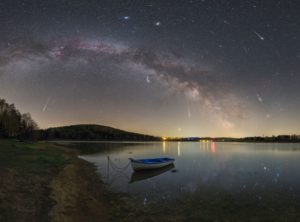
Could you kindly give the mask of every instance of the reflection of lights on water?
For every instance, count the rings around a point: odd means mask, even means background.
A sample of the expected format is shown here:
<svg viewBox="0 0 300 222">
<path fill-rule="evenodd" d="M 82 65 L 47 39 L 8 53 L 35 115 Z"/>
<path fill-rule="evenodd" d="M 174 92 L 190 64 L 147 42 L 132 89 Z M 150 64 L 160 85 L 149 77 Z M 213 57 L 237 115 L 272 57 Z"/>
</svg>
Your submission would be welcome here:
<svg viewBox="0 0 300 222">
<path fill-rule="evenodd" d="M 200 144 L 199 148 L 201 149 L 199 150 L 208 151 L 209 151 L 213 153 L 216 153 L 217 150 L 216 143 L 212 141 L 208 140 L 200 140 L 199 144 Z"/>
<path fill-rule="evenodd" d="M 177 146 L 178 150 L 177 149 L 178 153 L 178 156 L 182 155 L 181 154 L 181 150 L 180 145 L 181 145 L 179 141 L 178 144 L 178 148 Z"/>
<path fill-rule="evenodd" d="M 212 153 L 216 153 L 216 146 L 215 142 L 212 142 L 211 145 L 211 151 Z"/>
<path fill-rule="evenodd" d="M 146 205 L 148 200 L 147 199 L 145 196 L 143 203 L 143 205 Z"/>
<path fill-rule="evenodd" d="M 163 151 L 165 154 L 166 150 L 166 143 L 167 142 L 163 141 Z"/>
</svg>

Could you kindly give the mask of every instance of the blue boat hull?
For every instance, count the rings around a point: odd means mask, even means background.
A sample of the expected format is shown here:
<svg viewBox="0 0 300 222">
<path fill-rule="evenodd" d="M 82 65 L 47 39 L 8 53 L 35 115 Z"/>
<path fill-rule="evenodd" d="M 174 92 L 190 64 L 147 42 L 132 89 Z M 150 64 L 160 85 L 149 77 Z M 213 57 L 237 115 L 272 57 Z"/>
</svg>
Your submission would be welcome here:
<svg viewBox="0 0 300 222">
<path fill-rule="evenodd" d="M 164 157 L 162 158 L 142 159 L 134 159 L 130 158 L 132 168 L 136 171 L 142 170 L 146 170 L 157 169 L 170 165 L 174 163 L 175 159 L 171 158 Z"/>
</svg>

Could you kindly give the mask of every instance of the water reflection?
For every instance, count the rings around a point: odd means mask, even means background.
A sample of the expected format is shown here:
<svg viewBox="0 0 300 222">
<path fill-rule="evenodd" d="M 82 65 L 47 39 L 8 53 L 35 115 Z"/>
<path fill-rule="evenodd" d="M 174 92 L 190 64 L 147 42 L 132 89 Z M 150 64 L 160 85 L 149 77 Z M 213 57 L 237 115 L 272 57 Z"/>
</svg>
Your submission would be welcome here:
<svg viewBox="0 0 300 222">
<path fill-rule="evenodd" d="M 210 152 L 214 154 L 215 153 L 217 152 L 217 143 L 213 141 L 200 141 L 199 143 L 199 147 L 200 151 Z"/>
<path fill-rule="evenodd" d="M 210 151 L 211 150 L 210 145 L 210 141 L 203 140 L 199 142 L 200 146 L 200 150 L 203 151 Z"/>
<path fill-rule="evenodd" d="M 212 153 L 216 153 L 216 143 L 215 142 L 211 142 L 211 151 Z"/>
<path fill-rule="evenodd" d="M 162 168 L 153 170 L 144 171 L 140 171 L 134 172 L 132 173 L 130 183 L 147 179 L 157 176 L 173 169 L 174 168 L 174 164 L 173 164 Z"/>
<path fill-rule="evenodd" d="M 221 143 L 209 141 L 193 142 L 169 142 L 165 141 L 161 143 L 133 144 L 106 145 L 102 144 L 83 145 L 83 149 L 93 146 L 100 146 L 96 148 L 102 152 L 80 156 L 84 159 L 95 164 L 102 179 L 114 191 L 126 192 L 137 201 L 136 205 L 144 206 L 146 199 L 147 206 L 152 204 L 162 212 L 188 212 L 194 214 L 191 221 L 224 221 L 219 218 L 213 218 L 200 220 L 203 215 L 221 215 L 228 221 L 247 221 L 245 215 L 255 215 L 259 217 L 267 212 L 275 217 L 260 221 L 276 221 L 278 216 L 282 216 L 282 221 L 292 213 L 295 217 L 289 221 L 299 221 L 294 219 L 300 215 L 296 215 L 300 208 L 300 144 L 265 144 L 243 143 Z M 139 159 L 157 157 L 168 156 L 176 159 L 176 168 L 162 169 L 157 171 L 141 173 L 133 173 L 132 167 L 127 167 L 129 162 L 128 158 L 134 158 Z M 108 165 L 108 155 L 113 163 Z M 231 218 L 232 215 L 239 215 L 235 218 Z M 181 201 L 179 206 L 177 200 Z M 164 205 L 167 209 L 162 209 Z"/>
<path fill-rule="evenodd" d="M 109 184 L 113 190 L 143 195 L 146 193 L 156 195 L 155 187 L 159 187 L 161 192 L 172 192 L 174 196 L 178 195 L 182 195 L 182 191 L 189 191 L 191 187 L 213 187 L 217 190 L 225 190 L 231 193 L 236 192 L 244 192 L 249 189 L 256 192 L 263 192 L 267 189 L 282 189 L 287 187 L 300 194 L 300 175 L 298 172 L 300 168 L 300 144 L 260 144 L 238 143 L 196 142 L 169 142 L 165 141 L 161 143 L 153 143 L 130 145 L 132 144 L 121 144 L 117 146 L 108 144 L 105 145 L 105 149 L 98 153 L 80 156 L 84 159 L 95 164 L 105 183 Z M 126 168 L 129 163 L 128 158 L 134 158 L 138 159 L 159 157 L 162 156 L 168 156 L 176 159 L 176 168 L 181 172 L 177 174 L 170 174 L 166 173 L 147 178 L 150 180 L 142 180 L 138 183 L 130 183 L 133 171 L 130 166 Z M 108 165 L 107 155 L 109 155 L 114 164 Z M 103 148 L 103 144 L 89 144 L 88 146 L 98 146 Z"/>
</svg>

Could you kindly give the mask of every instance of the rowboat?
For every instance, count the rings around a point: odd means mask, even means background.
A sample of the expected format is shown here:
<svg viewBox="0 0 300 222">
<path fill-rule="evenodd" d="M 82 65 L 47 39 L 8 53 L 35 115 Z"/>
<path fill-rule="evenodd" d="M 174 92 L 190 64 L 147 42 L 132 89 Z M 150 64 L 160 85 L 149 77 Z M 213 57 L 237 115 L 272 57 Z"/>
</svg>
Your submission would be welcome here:
<svg viewBox="0 0 300 222">
<path fill-rule="evenodd" d="M 129 158 L 131 162 L 131 165 L 134 171 L 144 170 L 148 170 L 161 168 L 167 166 L 171 164 L 175 161 L 175 159 L 166 157 L 162 157 L 162 158 L 143 159 L 137 159 Z"/>
<path fill-rule="evenodd" d="M 145 180 L 150 178 L 155 177 L 159 175 L 167 172 L 173 169 L 174 169 L 174 164 L 172 164 L 156 169 L 151 170 L 147 170 L 141 171 L 143 170 L 137 171 L 135 171 L 132 173 L 130 183 L 136 182 L 138 181 Z"/>
</svg>

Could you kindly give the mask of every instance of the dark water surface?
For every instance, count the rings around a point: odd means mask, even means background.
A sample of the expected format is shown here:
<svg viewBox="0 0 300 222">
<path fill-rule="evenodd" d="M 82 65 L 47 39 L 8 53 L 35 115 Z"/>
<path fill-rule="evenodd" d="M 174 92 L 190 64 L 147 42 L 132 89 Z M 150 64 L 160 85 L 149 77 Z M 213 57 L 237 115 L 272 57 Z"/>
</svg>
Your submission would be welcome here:
<svg viewBox="0 0 300 222">
<path fill-rule="evenodd" d="M 109 188 L 114 191 L 128 193 L 132 201 L 140 207 L 148 210 L 155 216 L 161 216 L 171 212 L 173 219 L 167 218 L 162 220 L 193 221 L 300 221 L 300 144 L 252 143 L 225 143 L 203 142 L 164 142 L 160 143 L 138 143 L 134 144 L 120 143 L 102 143 L 80 144 L 82 148 L 89 150 L 102 150 L 96 153 L 80 155 L 80 157 L 95 164 L 100 175 Z M 140 158 L 161 157 L 161 155 L 176 158 L 174 166 L 157 171 L 142 173 L 134 173 L 127 158 Z"/>
</svg>

